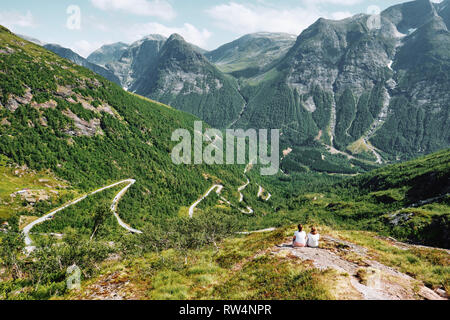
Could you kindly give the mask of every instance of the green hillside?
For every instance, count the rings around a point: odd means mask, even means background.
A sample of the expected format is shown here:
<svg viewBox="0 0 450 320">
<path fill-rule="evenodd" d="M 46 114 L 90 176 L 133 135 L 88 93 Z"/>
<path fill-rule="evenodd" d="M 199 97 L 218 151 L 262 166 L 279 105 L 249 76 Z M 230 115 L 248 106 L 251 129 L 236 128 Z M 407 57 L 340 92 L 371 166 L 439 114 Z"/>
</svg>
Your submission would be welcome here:
<svg viewBox="0 0 450 320">
<path fill-rule="evenodd" d="M 180 206 L 187 206 L 214 183 L 220 182 L 233 189 L 242 183 L 242 168 L 230 166 L 223 168 L 216 166 L 177 166 L 172 163 L 170 153 L 175 143 L 171 141 L 172 132 L 180 127 L 193 131 L 195 117 L 140 97 L 127 93 L 118 86 L 87 70 L 59 57 L 43 48 L 25 41 L 2 28 L 0 35 L 0 88 L 1 92 L 0 119 L 0 153 L 8 158 L 8 162 L 39 171 L 48 169 L 82 193 L 124 179 L 136 179 L 137 183 L 120 205 L 125 220 L 133 225 L 138 226 L 158 217 L 177 216 Z"/>
<path fill-rule="evenodd" d="M 101 266 L 99 272 L 92 272 L 83 282 L 81 291 L 65 291 L 61 285 L 41 286 L 39 291 L 27 296 L 22 293 L 18 297 L 52 297 L 67 299 L 106 299 L 113 294 L 120 299 L 292 299 L 296 300 L 347 299 L 364 299 L 351 283 L 354 276 L 361 285 L 368 286 L 374 268 L 382 271 L 385 265 L 390 274 L 379 271 L 384 285 L 383 293 L 399 285 L 404 289 L 395 292 L 403 299 L 428 299 L 423 290 L 439 290 L 448 294 L 450 287 L 448 251 L 416 246 L 399 242 L 392 238 L 424 244 L 449 247 L 448 236 L 449 196 L 442 197 L 448 188 L 450 149 L 400 165 L 387 167 L 337 184 L 315 175 L 313 182 L 301 181 L 302 191 L 294 195 L 281 195 L 285 198 L 277 209 L 277 215 L 255 217 L 246 221 L 226 220 L 224 212 L 218 208 L 208 211 L 210 218 L 206 224 L 200 217 L 189 221 L 180 220 L 169 227 L 154 226 L 146 230 L 145 235 L 134 235 L 116 240 L 116 247 L 110 250 L 120 256 L 103 262 L 106 252 L 99 247 L 90 247 L 91 253 Z M 309 261 L 303 261 L 296 256 L 296 252 L 279 245 L 289 243 L 298 222 L 308 226 L 318 226 L 322 236 L 321 253 L 309 258 L 318 263 L 323 253 L 334 254 L 341 263 L 356 265 L 355 275 L 331 269 L 320 270 Z M 429 196 L 437 197 L 433 201 L 410 209 L 413 214 L 394 226 L 390 215 L 410 203 L 402 198 L 421 183 L 439 183 L 433 191 L 414 199 L 419 202 Z M 19 282 L 11 282 L 3 288 L 5 297 L 17 297 L 17 289 L 25 284 Z M 274 231 L 244 235 L 233 234 L 237 229 L 253 230 L 270 226 L 279 227 Z M 42 251 L 38 257 L 44 260 L 43 253 L 50 255 L 46 259 L 51 262 L 55 254 L 67 256 L 62 248 L 56 252 Z M 281 179 L 270 188 L 277 192 L 286 189 Z M 68 234 L 63 243 L 73 244 L 72 235 Z M 216 241 L 209 244 L 205 237 L 212 234 Z M 399 272 L 410 276 L 412 283 L 399 276 Z M 87 251 L 78 244 L 74 254 Z M 181 231 L 183 237 L 167 231 L 175 229 Z M 424 283 L 429 289 L 422 289 Z"/>
<path fill-rule="evenodd" d="M 446 248 L 450 248 L 450 232 L 449 225 L 450 213 L 449 209 L 450 199 L 450 150 L 448 149 L 431 155 L 404 163 L 385 167 L 341 182 L 331 188 L 321 187 L 322 197 L 318 197 L 315 201 L 308 201 L 304 194 L 298 198 L 310 208 L 322 220 L 329 224 L 334 224 L 349 228 L 370 230 L 405 241 Z"/>
<path fill-rule="evenodd" d="M 422 200 L 439 196 L 444 195 L 450 192 L 450 151 L 447 149 L 434 154 L 411 161 L 375 170 L 367 174 L 352 179 L 349 185 L 356 187 L 362 192 L 378 192 L 397 189 L 398 190 L 403 190 L 403 195 L 402 199 L 404 204 L 412 204 Z"/>
<path fill-rule="evenodd" d="M 444 248 L 450 248 L 449 214 L 450 188 L 450 150 L 447 149 L 431 155 L 400 164 L 388 166 L 352 177 L 345 177 L 312 172 L 294 173 L 288 176 L 281 174 L 271 181 L 271 191 L 283 200 L 275 202 L 277 215 L 254 219 L 247 226 L 250 230 L 257 220 L 260 227 L 282 226 L 297 223 L 325 225 L 334 229 L 368 230 L 404 241 Z"/>
</svg>

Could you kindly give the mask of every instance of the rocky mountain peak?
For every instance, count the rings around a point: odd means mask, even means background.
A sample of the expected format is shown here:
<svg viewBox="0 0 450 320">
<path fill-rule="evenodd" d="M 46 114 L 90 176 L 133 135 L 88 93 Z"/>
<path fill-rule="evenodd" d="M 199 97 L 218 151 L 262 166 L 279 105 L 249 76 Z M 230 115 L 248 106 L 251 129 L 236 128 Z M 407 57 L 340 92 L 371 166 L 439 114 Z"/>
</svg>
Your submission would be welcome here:
<svg viewBox="0 0 450 320">
<path fill-rule="evenodd" d="M 176 33 L 174 34 L 173 34 L 169 37 L 168 42 L 177 41 L 185 42 L 185 39 L 180 35 Z"/>
<path fill-rule="evenodd" d="M 118 42 L 116 43 L 104 45 L 98 50 L 101 51 L 106 51 L 110 49 L 110 48 L 112 49 L 117 48 L 128 47 L 128 44 L 122 42 Z"/>
<path fill-rule="evenodd" d="M 198 52 L 194 46 L 186 42 L 182 36 L 178 34 L 172 34 L 169 38 L 165 43 L 161 49 L 160 57 L 164 59 L 170 59 L 180 65 L 187 67 L 189 67 L 189 64 L 208 63 L 206 59 L 202 54 Z"/>
<path fill-rule="evenodd" d="M 97 64 L 101 66 L 104 66 L 112 61 L 120 59 L 124 52 L 128 49 L 129 45 L 122 42 L 117 43 L 109 44 L 104 45 L 100 48 L 89 55 L 87 58 L 89 62 Z"/>
<path fill-rule="evenodd" d="M 148 35 L 142 38 L 142 40 L 148 40 L 159 41 L 163 41 L 167 40 L 167 38 L 161 35 L 157 34 L 151 34 L 149 35 Z"/>
<path fill-rule="evenodd" d="M 384 11 L 382 15 L 390 20 L 394 24 L 395 24 L 399 32 L 403 34 L 408 34 L 409 30 L 418 28 L 426 23 L 433 17 L 438 15 L 436 8 L 430 0 L 417 0 L 415 1 L 409 2 L 397 5 L 389 8 Z"/>
<path fill-rule="evenodd" d="M 132 43 L 130 46 L 130 49 L 135 50 L 140 47 L 149 43 L 162 43 L 166 42 L 167 38 L 163 36 L 154 34 L 150 35 L 148 35 L 141 39 Z"/>
</svg>

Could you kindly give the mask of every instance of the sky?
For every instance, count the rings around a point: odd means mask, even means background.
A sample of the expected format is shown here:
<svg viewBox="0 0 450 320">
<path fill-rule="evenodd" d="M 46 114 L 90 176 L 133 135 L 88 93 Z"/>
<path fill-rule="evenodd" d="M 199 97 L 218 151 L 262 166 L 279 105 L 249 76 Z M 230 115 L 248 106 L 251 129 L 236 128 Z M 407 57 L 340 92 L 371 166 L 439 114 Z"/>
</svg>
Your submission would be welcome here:
<svg viewBox="0 0 450 320">
<path fill-rule="evenodd" d="M 149 34 L 160 34 L 167 37 L 174 33 L 180 34 L 189 42 L 209 51 L 249 33 L 264 31 L 269 32 L 282 32 L 298 35 L 320 17 L 331 19 L 342 19 L 358 13 L 375 13 L 388 7 L 406 1 L 390 0 L 235 0 L 229 1 L 211 0 L 42 0 L 2 0 L 0 4 L 0 24 L 17 33 L 35 38 L 45 43 L 55 43 L 71 49 L 85 57 L 103 45 L 118 42 L 131 43 Z"/>
</svg>

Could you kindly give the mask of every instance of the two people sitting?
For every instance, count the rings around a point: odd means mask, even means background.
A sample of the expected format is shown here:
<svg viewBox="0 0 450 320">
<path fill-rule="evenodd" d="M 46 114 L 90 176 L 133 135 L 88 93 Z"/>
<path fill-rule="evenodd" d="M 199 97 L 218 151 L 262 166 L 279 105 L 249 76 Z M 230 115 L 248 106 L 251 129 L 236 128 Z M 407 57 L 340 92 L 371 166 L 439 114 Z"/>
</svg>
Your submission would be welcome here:
<svg viewBox="0 0 450 320">
<path fill-rule="evenodd" d="M 293 247 L 305 247 L 318 248 L 319 244 L 320 236 L 316 228 L 314 227 L 311 228 L 311 232 L 307 235 L 305 231 L 303 231 L 303 227 L 300 223 L 298 226 L 298 231 L 295 232 L 293 240 Z"/>
</svg>

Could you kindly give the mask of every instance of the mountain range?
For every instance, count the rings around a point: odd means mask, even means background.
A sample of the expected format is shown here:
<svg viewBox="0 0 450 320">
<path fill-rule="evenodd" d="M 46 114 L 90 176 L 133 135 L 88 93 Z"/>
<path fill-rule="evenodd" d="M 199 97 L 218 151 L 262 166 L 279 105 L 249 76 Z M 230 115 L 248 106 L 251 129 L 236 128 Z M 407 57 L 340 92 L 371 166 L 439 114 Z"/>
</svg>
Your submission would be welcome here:
<svg viewBox="0 0 450 320">
<path fill-rule="evenodd" d="M 151 35 L 130 45 L 120 43 L 104 46 L 84 60 L 58 48 L 52 50 L 62 56 L 83 65 L 115 82 L 128 90 L 198 116 L 211 125 L 220 128 L 281 128 L 283 148 L 291 151 L 282 164 L 285 171 L 301 171 L 309 169 L 334 173 L 354 173 L 380 164 L 404 160 L 450 146 L 449 71 L 450 59 L 449 0 L 437 4 L 427 0 L 416 0 L 388 8 L 377 17 L 362 14 L 339 21 L 320 19 L 297 36 L 279 33 L 258 33 L 248 35 L 209 52 L 191 45 L 177 34 L 168 38 L 158 35 Z"/>
</svg>

